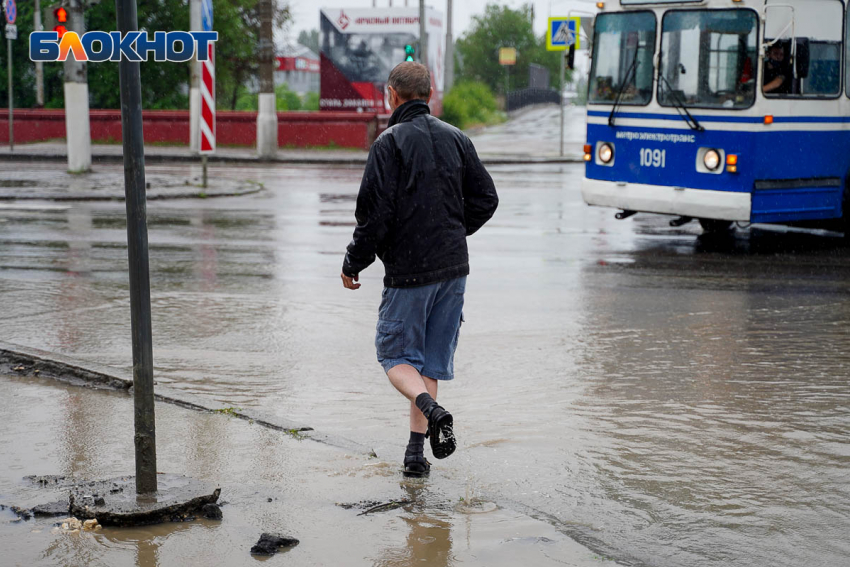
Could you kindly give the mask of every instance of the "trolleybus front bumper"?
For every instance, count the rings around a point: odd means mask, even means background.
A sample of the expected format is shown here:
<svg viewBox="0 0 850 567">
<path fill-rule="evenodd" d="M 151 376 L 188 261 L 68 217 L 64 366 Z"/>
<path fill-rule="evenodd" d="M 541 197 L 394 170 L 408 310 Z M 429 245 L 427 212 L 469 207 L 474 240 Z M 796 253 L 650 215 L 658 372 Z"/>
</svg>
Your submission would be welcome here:
<svg viewBox="0 0 850 567">
<path fill-rule="evenodd" d="M 582 184 L 582 195 L 587 204 L 633 211 L 675 215 L 698 218 L 748 222 L 751 216 L 751 192 L 741 192 L 706 190 L 597 180 L 584 178 Z"/>
</svg>

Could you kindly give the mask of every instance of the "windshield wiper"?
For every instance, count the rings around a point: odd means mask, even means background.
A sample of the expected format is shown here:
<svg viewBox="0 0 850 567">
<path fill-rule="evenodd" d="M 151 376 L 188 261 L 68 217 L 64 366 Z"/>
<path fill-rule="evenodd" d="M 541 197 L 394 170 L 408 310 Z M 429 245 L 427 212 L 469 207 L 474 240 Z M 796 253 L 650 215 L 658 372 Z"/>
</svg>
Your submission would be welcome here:
<svg viewBox="0 0 850 567">
<path fill-rule="evenodd" d="M 615 99 L 614 104 L 608 118 L 608 123 L 610 127 L 615 127 L 615 116 L 626 88 L 628 85 L 632 72 L 636 70 L 638 59 L 638 49 L 635 49 L 635 54 L 632 62 L 626 74 Z"/>
<path fill-rule="evenodd" d="M 704 127 L 689 112 L 683 100 L 679 97 L 678 93 L 674 90 L 666 78 L 663 73 L 659 72 L 659 76 L 663 81 L 667 89 L 670 94 L 670 98 L 673 102 L 674 106 L 679 114 L 692 130 L 699 131 L 705 131 Z"/>
</svg>

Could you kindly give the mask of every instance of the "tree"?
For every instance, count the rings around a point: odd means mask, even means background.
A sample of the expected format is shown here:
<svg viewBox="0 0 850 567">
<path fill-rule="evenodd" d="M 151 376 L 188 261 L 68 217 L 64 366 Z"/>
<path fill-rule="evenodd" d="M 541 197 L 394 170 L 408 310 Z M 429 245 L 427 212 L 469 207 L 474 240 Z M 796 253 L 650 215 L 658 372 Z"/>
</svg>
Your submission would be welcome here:
<svg viewBox="0 0 850 567">
<path fill-rule="evenodd" d="M 317 29 L 313 29 L 309 31 L 303 30 L 299 34 L 297 42 L 302 45 L 309 48 L 312 52 L 318 54 L 320 53 L 319 38 L 319 33 Z"/>
<path fill-rule="evenodd" d="M 255 78 L 257 73 L 256 56 L 258 47 L 259 23 L 256 7 L 257 0 L 214 0 L 214 28 L 220 33 L 216 47 L 216 89 L 219 106 L 233 108 L 241 86 Z M 188 89 L 190 73 L 189 63 L 156 62 L 151 59 L 141 64 L 142 102 L 147 109 L 188 108 Z M 27 38 L 34 28 L 33 8 L 31 2 L 18 2 L 17 22 L 19 39 L 13 42 L 14 90 L 14 105 L 19 108 L 33 107 L 35 103 L 35 78 L 34 65 L 28 58 Z M 154 2 L 140 2 L 138 6 L 139 29 L 147 32 L 189 30 L 189 0 L 158 0 Z M 88 82 L 91 108 L 120 108 L 118 70 L 117 62 L 88 63 Z M 63 63 L 44 63 L 45 107 L 60 108 L 64 107 Z M 88 7 L 85 12 L 87 30 L 114 31 L 117 27 L 114 2 L 102 2 Z M 274 16 L 274 27 L 286 26 L 291 18 L 288 4 L 283 0 L 277 0 Z M 0 104 L 7 106 L 7 88 L 6 65 L 0 66 Z M 6 41 L 0 41 L 0 61 L 6 62 Z"/>
<path fill-rule="evenodd" d="M 560 79 L 560 53 L 546 51 L 545 35 L 535 37 L 530 16 L 532 8 L 531 4 L 526 4 L 516 9 L 493 3 L 486 6 L 483 14 L 474 17 L 470 30 L 457 41 L 457 73 L 458 80 L 480 81 L 486 84 L 495 92 L 504 92 L 505 70 L 498 62 L 498 51 L 500 47 L 513 47 L 517 49 L 517 64 L 509 69 L 511 90 L 528 87 L 528 70 L 530 62 L 545 66 L 550 72 L 550 85 L 556 88 Z"/>
</svg>

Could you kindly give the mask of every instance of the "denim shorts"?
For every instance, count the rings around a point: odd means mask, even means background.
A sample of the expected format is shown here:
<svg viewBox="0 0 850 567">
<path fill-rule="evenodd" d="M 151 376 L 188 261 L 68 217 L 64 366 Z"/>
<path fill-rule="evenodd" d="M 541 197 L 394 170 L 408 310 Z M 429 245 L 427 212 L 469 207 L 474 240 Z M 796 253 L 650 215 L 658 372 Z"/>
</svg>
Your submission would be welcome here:
<svg viewBox="0 0 850 567">
<path fill-rule="evenodd" d="M 415 368 L 421 375 L 438 380 L 453 380 L 453 361 L 463 317 L 462 313 L 466 280 L 465 276 L 459 278 L 424 286 L 405 288 L 384 288 L 382 296 L 375 342 L 378 360 L 386 372 L 396 365 L 407 364 Z"/>
</svg>

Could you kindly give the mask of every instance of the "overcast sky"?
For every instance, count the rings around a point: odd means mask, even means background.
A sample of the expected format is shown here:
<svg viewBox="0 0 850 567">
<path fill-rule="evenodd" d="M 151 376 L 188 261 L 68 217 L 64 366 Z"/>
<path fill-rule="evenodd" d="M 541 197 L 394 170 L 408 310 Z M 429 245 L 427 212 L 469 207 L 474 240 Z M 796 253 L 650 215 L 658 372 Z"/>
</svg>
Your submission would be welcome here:
<svg viewBox="0 0 850 567">
<path fill-rule="evenodd" d="M 372 6 L 373 0 L 289 0 L 294 19 L 291 33 L 293 42 L 297 39 L 298 33 L 302 30 L 319 29 L 319 11 L 320 7 L 335 8 L 367 8 Z M 572 10 L 582 10 L 595 12 L 595 0 L 538 0 L 533 2 L 535 9 L 535 33 L 541 33 L 545 31 L 549 15 L 558 16 L 566 16 Z M 469 28 L 473 16 L 483 13 L 488 0 L 454 0 L 454 34 L 457 39 Z M 446 9 L 446 0 L 429 0 L 426 4 L 444 13 Z M 516 8 L 527 2 L 521 0 L 508 0 L 495 3 Z M 377 4 L 380 8 L 389 6 L 389 0 L 377 0 Z M 404 6 L 405 0 L 393 0 L 393 7 Z M 418 0 L 409 0 L 409 7 L 418 7 Z"/>
</svg>

